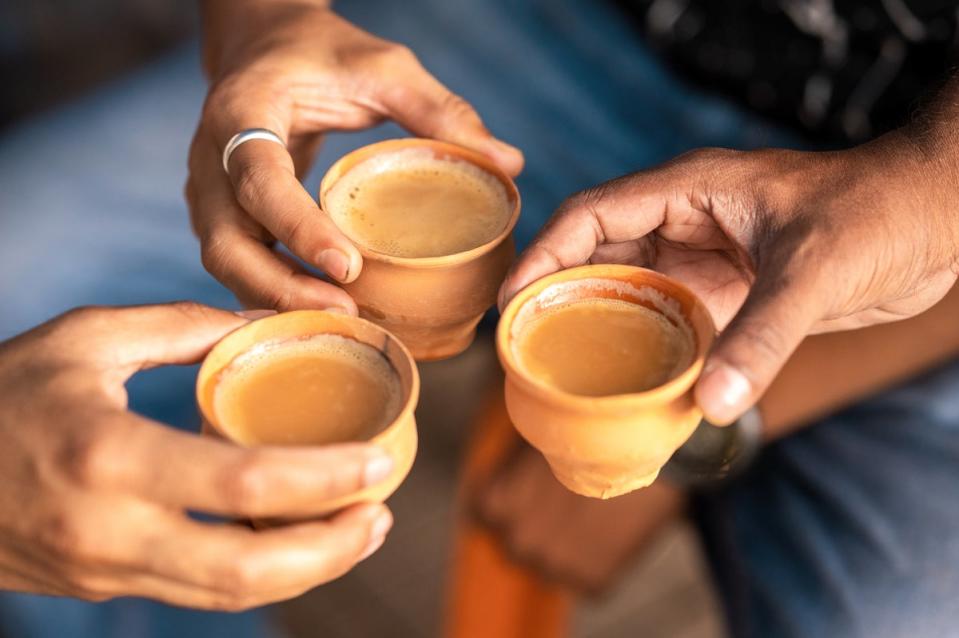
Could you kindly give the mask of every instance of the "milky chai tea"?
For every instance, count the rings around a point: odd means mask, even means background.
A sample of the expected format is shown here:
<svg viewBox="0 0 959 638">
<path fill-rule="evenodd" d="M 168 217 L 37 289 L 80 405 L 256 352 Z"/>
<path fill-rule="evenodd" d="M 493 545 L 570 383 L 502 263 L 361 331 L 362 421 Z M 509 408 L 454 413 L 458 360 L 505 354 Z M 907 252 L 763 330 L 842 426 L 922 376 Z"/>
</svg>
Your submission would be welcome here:
<svg viewBox="0 0 959 638">
<path fill-rule="evenodd" d="M 213 395 L 213 408 L 223 429 L 236 441 L 245 445 L 318 445 L 368 440 L 384 430 L 398 415 L 402 407 L 402 388 L 397 372 L 379 350 L 356 340 L 336 334 L 320 334 L 306 338 L 260 344 L 240 355 L 221 372 Z"/>
<path fill-rule="evenodd" d="M 553 305 L 523 326 L 514 343 L 514 350 L 521 365 L 529 375 L 554 388 L 575 395 L 597 397 L 643 392 L 664 384 L 678 375 L 691 364 L 695 356 L 695 342 L 690 329 L 681 318 L 672 320 L 660 312 L 640 304 L 618 299 L 602 298 L 588 298 Z"/>
<path fill-rule="evenodd" d="M 325 207 L 335 224 L 356 243 L 374 251 L 396 257 L 413 258 L 435 257 L 465 252 L 495 239 L 504 229 L 510 220 L 512 208 L 506 189 L 499 179 L 478 166 L 462 159 L 437 157 L 429 148 L 407 148 L 375 155 L 356 165 L 338 179 L 325 195 Z"/>
</svg>

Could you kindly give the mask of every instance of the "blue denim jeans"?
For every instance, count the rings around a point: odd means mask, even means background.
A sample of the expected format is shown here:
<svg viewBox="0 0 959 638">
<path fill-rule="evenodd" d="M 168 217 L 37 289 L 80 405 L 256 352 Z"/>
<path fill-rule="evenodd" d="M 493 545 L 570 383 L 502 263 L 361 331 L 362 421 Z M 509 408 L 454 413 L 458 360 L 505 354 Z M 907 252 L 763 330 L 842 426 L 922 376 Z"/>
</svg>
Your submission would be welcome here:
<svg viewBox="0 0 959 638">
<path fill-rule="evenodd" d="M 847 411 L 770 447 L 747 477 L 702 499 L 699 518 L 735 636 L 950 636 L 959 619 L 959 510 L 954 504 L 959 466 L 959 365 L 951 365 Z M 374 32 L 410 45 L 437 76 L 474 104 L 495 133 L 524 150 L 528 166 L 518 182 L 525 203 L 517 241 L 525 245 L 563 197 L 584 187 L 658 163 L 696 146 L 798 146 L 793 138 L 727 103 L 681 84 L 660 65 L 616 12 L 600 0 L 406 0 L 353 0 L 337 5 L 348 18 Z M 0 316 L 0 338 L 8 337 L 70 307 L 90 303 L 127 304 L 190 298 L 229 308 L 233 298 L 203 271 L 181 195 L 189 140 L 204 93 L 196 48 L 188 47 L 84 99 L 23 124 L 0 139 L 0 288 L 5 306 Z M 262 615 L 196 613 L 129 598 L 96 605 L 64 599 L 8 594 L 0 596 L 0 631 L 15 637 L 276 636 Z M 130 382 L 131 405 L 139 411 L 177 426 L 196 426 L 192 395 L 194 368 L 155 370 Z M 362 133 L 329 135 L 307 186 L 313 193 L 325 168 L 346 150 L 401 132 L 390 124 Z"/>
</svg>

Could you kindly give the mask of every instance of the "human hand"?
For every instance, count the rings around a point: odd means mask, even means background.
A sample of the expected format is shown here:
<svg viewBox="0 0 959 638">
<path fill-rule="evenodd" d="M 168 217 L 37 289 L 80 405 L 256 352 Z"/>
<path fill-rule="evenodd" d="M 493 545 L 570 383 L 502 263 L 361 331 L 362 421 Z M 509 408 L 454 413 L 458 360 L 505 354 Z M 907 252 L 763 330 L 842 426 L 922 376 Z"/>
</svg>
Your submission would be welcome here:
<svg viewBox="0 0 959 638">
<path fill-rule="evenodd" d="M 727 425 L 753 405 L 806 334 L 852 328 L 910 317 L 934 305 L 953 286 L 959 272 L 959 216 L 954 212 L 955 163 L 918 145 L 904 130 L 852 150 L 824 153 L 766 150 L 749 152 L 709 149 L 688 153 L 663 166 L 616 179 L 568 198 L 514 266 L 500 290 L 501 307 L 522 287 L 554 271 L 586 263 L 628 263 L 653 268 L 685 283 L 707 304 L 722 332 L 709 355 L 694 395 L 710 422 Z"/>
<path fill-rule="evenodd" d="M 359 130 L 391 118 L 415 135 L 451 141 L 485 154 L 511 175 L 519 172 L 524 159 L 518 150 L 493 138 L 469 103 L 452 93 L 423 68 L 410 49 L 363 32 L 319 3 L 300 0 L 250 0 L 221 2 L 207 1 L 205 61 L 212 83 L 191 148 L 186 191 L 193 227 L 201 242 L 202 260 L 208 271 L 249 306 L 281 310 L 336 306 L 356 314 L 355 302 L 341 289 L 309 274 L 302 266 L 272 248 L 277 240 L 308 265 L 317 267 L 339 283 L 355 281 L 363 265 L 359 251 L 333 224 L 297 179 L 307 171 L 324 131 Z M 289 151 L 270 141 L 250 141 L 240 146 L 231 156 L 229 177 L 221 165 L 222 150 L 233 135 L 247 128 L 268 128 L 286 140 Z"/>
<path fill-rule="evenodd" d="M 603 500 L 581 496 L 570 491 L 557 482 L 543 456 L 524 444 L 487 481 L 479 486 L 473 500 L 479 519 L 496 531 L 499 541 L 514 561 L 537 570 L 549 578 L 584 593 L 598 593 L 609 588 L 631 560 L 641 553 L 664 527 L 680 516 L 686 504 L 686 493 L 661 479 L 648 487 L 613 499 Z"/>
<path fill-rule="evenodd" d="M 391 459 L 374 446 L 355 444 L 310 448 L 244 448 L 209 438 L 179 432 L 127 411 L 124 382 L 137 371 L 158 365 L 196 363 L 219 338 L 247 321 L 231 313 L 189 303 L 116 309 L 92 308 L 73 311 L 0 345 L 0 503 L 0 588 L 100 600 L 116 596 L 142 596 L 189 607 L 238 610 L 289 598 L 341 575 L 379 547 L 392 523 L 390 511 L 380 503 L 348 507 L 331 518 L 256 531 L 238 525 L 203 523 L 188 517 L 187 511 L 240 517 L 309 516 L 314 505 L 384 479 L 391 470 Z"/>
</svg>

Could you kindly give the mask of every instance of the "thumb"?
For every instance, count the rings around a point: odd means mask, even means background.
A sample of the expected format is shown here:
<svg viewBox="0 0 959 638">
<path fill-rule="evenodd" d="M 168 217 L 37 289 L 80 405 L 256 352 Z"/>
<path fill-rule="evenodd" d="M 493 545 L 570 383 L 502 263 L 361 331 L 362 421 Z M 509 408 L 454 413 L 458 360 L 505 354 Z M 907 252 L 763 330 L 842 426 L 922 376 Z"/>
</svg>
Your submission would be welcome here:
<svg viewBox="0 0 959 638">
<path fill-rule="evenodd" d="M 727 425 L 733 422 L 757 402 L 814 323 L 819 306 L 810 287 L 791 282 L 782 275 L 761 275 L 754 284 L 742 308 L 719 337 L 708 357 L 701 376 L 694 390 L 696 400 L 707 420 L 716 425 Z"/>
<path fill-rule="evenodd" d="M 167 364 L 182 365 L 196 363 L 224 336 L 247 323 L 249 319 L 244 316 L 192 302 L 178 302 L 168 304 L 104 309 L 109 327 L 101 342 L 101 346 L 119 368 L 131 374 L 139 370 Z"/>
<path fill-rule="evenodd" d="M 415 135 L 451 142 L 472 149 L 488 157 L 507 174 L 514 176 L 521 172 L 524 162 L 523 154 L 519 149 L 495 138 L 485 126 L 480 117 L 469 102 L 449 90 L 417 62 L 415 70 L 404 77 L 403 85 L 394 85 L 383 89 L 380 98 L 388 116 Z"/>
</svg>

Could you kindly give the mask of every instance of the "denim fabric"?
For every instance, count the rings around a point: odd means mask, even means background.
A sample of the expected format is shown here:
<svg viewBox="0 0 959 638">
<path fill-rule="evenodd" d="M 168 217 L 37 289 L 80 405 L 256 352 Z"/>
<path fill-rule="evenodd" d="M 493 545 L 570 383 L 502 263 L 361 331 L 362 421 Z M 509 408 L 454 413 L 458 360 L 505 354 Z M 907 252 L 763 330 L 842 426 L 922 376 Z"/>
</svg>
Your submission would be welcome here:
<svg viewBox="0 0 959 638">
<path fill-rule="evenodd" d="M 959 369 L 949 368 L 772 447 L 751 477 L 716 496 L 703 525 L 723 548 L 716 562 L 738 636 L 815 636 L 878 635 L 931 616 L 942 623 L 959 618 L 949 600 L 959 593 L 951 566 L 956 564 L 959 517 L 950 497 L 959 467 L 959 441 L 955 432 Z M 371 31 L 409 44 L 441 79 L 475 105 L 493 131 L 525 151 L 528 166 L 518 181 L 525 205 L 517 239 L 526 244 L 559 202 L 575 190 L 651 165 L 698 146 L 794 145 L 789 136 L 724 102 L 681 85 L 665 72 L 612 7 L 594 0 L 406 0 L 353 0 L 337 5 L 346 16 Z M 189 47 L 77 103 L 24 124 L 0 139 L 0 338 L 6 338 L 72 306 L 91 303 L 127 304 L 189 298 L 224 307 L 235 303 L 202 269 L 181 196 L 188 143 L 204 92 L 195 48 Z M 275 636 L 260 614 L 226 615 L 184 611 L 133 599 L 100 604 L 10 594 L 0 596 L 0 630 L 15 636 Z M 131 404 L 137 410 L 180 427 L 196 427 L 192 398 L 193 368 L 152 371 L 131 382 Z M 330 135 L 307 183 L 313 193 L 324 168 L 349 149 L 401 133 L 391 124 L 362 133 Z"/>
<path fill-rule="evenodd" d="M 697 508 L 708 553 L 715 567 L 734 637 L 754 638 L 803 638 L 823 635 L 847 638 L 928 638 L 957 635 L 959 621 L 959 509 L 954 505 L 959 469 L 959 367 L 955 362 L 844 411 L 767 448 L 749 473 L 734 484 L 700 498 Z"/>
</svg>

